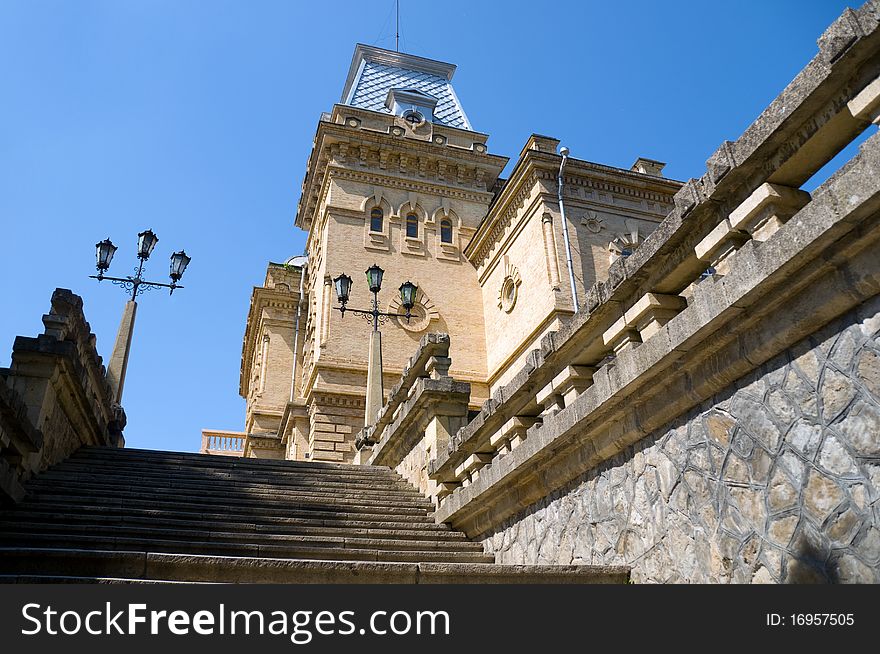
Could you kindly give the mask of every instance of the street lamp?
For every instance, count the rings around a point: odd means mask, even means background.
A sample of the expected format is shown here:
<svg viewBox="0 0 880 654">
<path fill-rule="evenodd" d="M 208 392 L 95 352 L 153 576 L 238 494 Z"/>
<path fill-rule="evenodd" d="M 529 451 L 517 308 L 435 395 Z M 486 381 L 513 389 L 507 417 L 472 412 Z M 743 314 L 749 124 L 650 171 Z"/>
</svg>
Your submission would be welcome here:
<svg viewBox="0 0 880 654">
<path fill-rule="evenodd" d="M 130 351 L 137 306 L 136 298 L 144 292 L 158 288 L 168 288 L 171 295 L 176 288 L 184 288 L 179 283 L 191 259 L 183 250 L 172 254 L 170 269 L 171 284 L 150 281 L 146 281 L 143 276 L 145 262 L 149 259 L 158 241 L 156 234 L 149 229 L 138 234 L 137 253 L 138 262 L 134 276 L 114 277 L 106 275 L 117 248 L 108 238 L 96 244 L 96 266 L 98 274 L 89 277 L 101 281 L 106 279 L 123 288 L 131 296 L 125 307 L 106 375 L 112 391 L 112 399 L 115 404 L 121 404 L 121 400 Z"/>
<path fill-rule="evenodd" d="M 383 388 L 382 369 L 381 334 L 378 326 L 390 317 L 404 317 L 409 322 L 418 287 L 410 281 L 404 282 L 399 288 L 401 303 L 406 312 L 403 316 L 397 314 L 381 312 L 378 308 L 378 295 L 380 291 L 384 272 L 378 265 L 374 264 L 365 271 L 369 289 L 373 296 L 371 310 L 351 309 L 347 307 L 352 285 L 352 278 L 344 273 L 333 279 L 334 286 L 339 304 L 336 308 L 344 316 L 347 311 L 364 316 L 372 325 L 368 363 L 365 420 L 367 425 L 374 424 L 377 415 L 382 406 L 384 394 Z"/>
</svg>

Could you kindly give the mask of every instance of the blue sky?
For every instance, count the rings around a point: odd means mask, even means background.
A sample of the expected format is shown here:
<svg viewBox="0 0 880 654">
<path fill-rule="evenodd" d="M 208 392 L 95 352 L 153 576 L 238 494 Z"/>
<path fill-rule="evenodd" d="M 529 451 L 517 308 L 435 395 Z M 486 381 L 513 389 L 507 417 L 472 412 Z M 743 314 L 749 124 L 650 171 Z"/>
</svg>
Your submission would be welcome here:
<svg viewBox="0 0 880 654">
<path fill-rule="evenodd" d="M 167 280 L 169 253 L 183 247 L 194 258 L 180 291 L 171 297 L 156 291 L 141 298 L 124 399 L 128 446 L 197 451 L 202 427 L 242 429 L 245 403 L 238 395 L 241 344 L 251 288 L 262 281 L 267 263 L 302 253 L 305 236 L 292 223 L 318 116 L 338 101 L 356 42 L 394 48 L 393 0 L 323 2 L 191 0 L 1 0 L 0 5 L 0 308 L 0 366 L 9 366 L 13 336 L 38 334 L 53 288 L 66 287 L 81 295 L 101 353 L 108 358 L 125 298 L 118 288 L 87 279 L 94 271 L 94 243 L 108 236 L 120 247 L 110 273 L 125 274 L 135 263 L 136 233 L 151 227 L 161 239 L 147 268 L 152 279 Z M 736 2 L 501 2 L 448 0 L 438 4 L 402 0 L 401 50 L 458 64 L 454 85 L 475 129 L 490 134 L 490 151 L 514 158 L 533 131 L 562 139 L 575 157 L 627 168 L 639 155 L 668 162 L 665 174 L 678 179 L 701 176 L 707 158 L 724 139 L 735 139 L 816 53 L 816 39 L 848 4 L 837 0 L 740 0 Z"/>
</svg>

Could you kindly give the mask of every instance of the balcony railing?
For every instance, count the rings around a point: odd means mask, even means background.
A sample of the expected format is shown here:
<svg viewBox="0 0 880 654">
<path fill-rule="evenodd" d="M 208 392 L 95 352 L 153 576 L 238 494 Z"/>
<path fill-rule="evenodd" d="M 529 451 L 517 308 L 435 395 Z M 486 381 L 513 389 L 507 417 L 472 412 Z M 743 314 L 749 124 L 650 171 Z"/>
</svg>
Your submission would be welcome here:
<svg viewBox="0 0 880 654">
<path fill-rule="evenodd" d="M 243 432 L 239 432 L 212 430 L 203 430 L 200 453 L 214 455 L 233 456 L 240 457 L 243 455 L 244 445 L 247 434 Z"/>
</svg>

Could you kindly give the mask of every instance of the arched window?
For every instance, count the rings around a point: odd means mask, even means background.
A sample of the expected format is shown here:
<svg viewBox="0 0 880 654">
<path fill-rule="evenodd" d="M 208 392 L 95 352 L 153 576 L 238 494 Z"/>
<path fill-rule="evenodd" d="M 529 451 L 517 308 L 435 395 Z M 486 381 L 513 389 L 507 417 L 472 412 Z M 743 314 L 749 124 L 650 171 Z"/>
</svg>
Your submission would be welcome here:
<svg viewBox="0 0 880 654">
<path fill-rule="evenodd" d="M 406 218 L 406 236 L 409 238 L 418 238 L 418 217 L 414 214 L 408 214 Z"/>
<path fill-rule="evenodd" d="M 452 243 L 453 238 L 452 223 L 449 218 L 442 219 L 440 224 L 441 242 L 444 243 Z"/>
<path fill-rule="evenodd" d="M 383 221 L 384 215 L 383 210 L 379 207 L 374 207 L 370 213 L 370 231 L 375 232 L 383 232 Z"/>
</svg>

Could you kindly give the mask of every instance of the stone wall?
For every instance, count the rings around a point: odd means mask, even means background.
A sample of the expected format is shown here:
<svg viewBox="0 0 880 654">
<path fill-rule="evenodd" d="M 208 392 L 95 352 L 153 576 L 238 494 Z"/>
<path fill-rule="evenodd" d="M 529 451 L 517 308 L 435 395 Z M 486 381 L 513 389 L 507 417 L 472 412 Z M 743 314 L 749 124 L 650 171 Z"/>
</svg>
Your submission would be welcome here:
<svg viewBox="0 0 880 654">
<path fill-rule="evenodd" d="M 426 496 L 432 495 L 431 482 L 426 473 L 427 465 L 435 448 L 423 438 L 417 441 L 413 447 L 400 461 L 395 467 L 395 471 L 417 488 Z"/>
<path fill-rule="evenodd" d="M 806 339 L 880 295 L 880 135 L 873 126 L 880 123 L 880 1 L 872 0 L 856 10 L 848 10 L 820 36 L 818 53 L 740 137 L 722 143 L 708 160 L 705 173 L 688 181 L 674 196 L 674 206 L 660 225 L 637 248 L 608 267 L 607 278 L 590 287 L 580 311 L 528 353 L 521 367 L 428 464 L 428 477 L 444 489 L 434 517 L 476 539 L 502 532 L 489 546 L 516 560 L 518 546 L 551 558 L 567 524 L 566 550 L 576 542 L 592 556 L 607 556 L 607 546 L 639 568 L 646 548 L 660 548 L 667 531 L 694 539 L 666 549 L 672 561 L 716 561 L 686 578 L 733 578 L 721 563 L 736 556 L 718 524 L 727 520 L 739 539 L 748 536 L 736 520 L 761 522 L 761 507 L 770 514 L 754 532 L 762 538 L 796 526 L 789 548 L 800 554 L 808 534 L 809 503 L 797 511 L 798 520 L 776 523 L 783 509 L 767 505 L 772 475 L 784 468 L 785 453 L 772 438 L 805 439 L 809 399 L 774 388 L 770 395 L 726 397 L 740 380 L 760 369 L 768 374 Z M 819 447 L 846 450 L 853 432 L 829 437 L 850 399 L 844 371 L 816 365 L 815 385 Z M 655 501 L 642 480 L 644 461 L 689 424 L 686 466 L 665 471 L 684 477 L 677 495 Z M 813 516 L 814 527 L 830 534 L 853 522 L 841 501 L 851 490 L 828 485 L 806 469 L 790 483 L 799 501 L 837 502 L 820 510 L 838 514 Z M 590 514 L 589 502 L 605 502 L 611 490 L 597 487 L 605 472 L 617 482 L 627 469 L 633 475 L 609 497 L 623 514 L 613 514 L 610 527 Z M 852 157 L 809 194 L 800 188 L 867 129 L 869 134 Z M 528 534 L 547 509 L 564 511 L 550 540 Z M 738 454 L 728 452 L 739 433 L 765 436 L 763 447 Z M 701 430 L 735 427 L 726 442 L 698 447 Z M 787 397 L 798 425 L 767 416 Z M 787 579 L 788 570 L 768 560 L 758 579 Z M 768 478 L 741 480 L 754 473 L 744 455 L 753 456 Z M 828 474 L 870 476 L 865 458 L 851 473 L 828 469 Z M 647 511 L 659 504 L 685 513 L 655 516 Z M 878 432 L 865 428 L 859 446 L 867 450 Z M 836 557 L 835 566 L 853 569 L 857 559 Z M 575 517 L 572 498 L 588 500 Z M 510 541 L 514 523 L 525 530 Z M 792 372 L 783 381 L 793 385 L 800 377 Z M 814 464 L 824 468 L 818 448 Z M 763 383 L 784 383 L 771 375 Z"/>
<path fill-rule="evenodd" d="M 539 563 L 629 565 L 635 582 L 880 582 L 880 296 L 875 297 L 776 357 L 687 414 L 515 516 L 483 540 L 486 548 L 505 564 Z"/>
<path fill-rule="evenodd" d="M 45 332 L 34 338 L 18 336 L 14 342 L 11 368 L 0 370 L 0 489 L 0 501 L 19 501 L 23 495 L 22 481 L 66 458 L 83 445 L 124 446 L 125 412 L 113 403 L 102 360 L 96 349 L 96 339 L 84 317 L 82 299 L 67 289 L 56 289 L 52 296 L 50 312 L 42 317 Z"/>
</svg>

